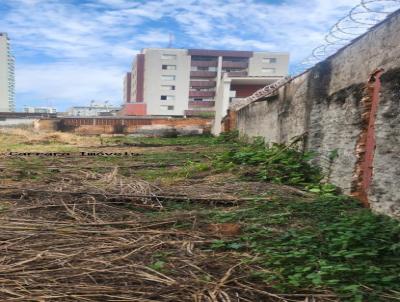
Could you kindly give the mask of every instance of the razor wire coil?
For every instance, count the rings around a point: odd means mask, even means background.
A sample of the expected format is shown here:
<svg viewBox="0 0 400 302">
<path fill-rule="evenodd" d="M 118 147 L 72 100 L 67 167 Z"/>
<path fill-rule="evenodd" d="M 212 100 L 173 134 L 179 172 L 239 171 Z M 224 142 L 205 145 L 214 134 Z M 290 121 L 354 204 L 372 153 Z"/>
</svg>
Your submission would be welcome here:
<svg viewBox="0 0 400 302">
<path fill-rule="evenodd" d="M 338 20 L 330 29 L 324 37 L 324 42 L 312 50 L 311 55 L 304 59 L 300 64 L 299 72 L 309 68 L 337 52 L 338 50 L 352 42 L 356 38 L 368 31 L 372 27 L 385 19 L 387 16 L 400 8 L 400 0 L 361 0 L 361 2 L 350 10 L 348 14 Z"/>
</svg>

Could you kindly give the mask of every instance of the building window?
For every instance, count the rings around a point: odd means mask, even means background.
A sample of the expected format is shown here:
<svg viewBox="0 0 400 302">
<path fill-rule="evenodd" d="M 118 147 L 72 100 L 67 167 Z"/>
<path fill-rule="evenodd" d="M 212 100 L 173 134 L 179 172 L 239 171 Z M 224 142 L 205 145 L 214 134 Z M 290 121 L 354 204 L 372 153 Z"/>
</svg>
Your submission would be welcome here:
<svg viewBox="0 0 400 302">
<path fill-rule="evenodd" d="M 239 72 L 246 71 L 246 69 L 238 68 L 223 68 L 222 71 L 225 72 Z"/>
<path fill-rule="evenodd" d="M 265 57 L 267 58 L 263 58 L 262 61 L 264 63 L 271 63 L 269 64 L 273 63 L 277 63 L 277 59 L 275 58 L 271 58 Z"/>
<path fill-rule="evenodd" d="M 274 69 L 276 68 L 262 68 L 262 72 L 268 74 L 274 74 L 276 70 Z"/>
<path fill-rule="evenodd" d="M 169 65 L 163 64 L 162 66 L 162 70 L 176 70 L 176 65 Z"/>
<path fill-rule="evenodd" d="M 175 96 L 171 95 L 161 95 L 160 99 L 163 100 L 175 100 Z"/>
<path fill-rule="evenodd" d="M 176 59 L 176 55 L 172 54 L 162 54 L 161 59 L 168 60 Z"/>
<path fill-rule="evenodd" d="M 161 86 L 162 90 L 175 90 L 175 85 L 163 85 Z"/>
<path fill-rule="evenodd" d="M 202 91 L 207 91 L 205 92 L 211 91 L 215 91 L 215 89 L 213 88 L 204 88 L 190 87 L 189 91 L 197 91 L 195 92 Z"/>
<path fill-rule="evenodd" d="M 172 81 L 176 80 L 176 76 L 174 75 L 163 75 L 161 76 L 162 80 L 167 81 Z"/>
<path fill-rule="evenodd" d="M 195 66 L 191 66 L 191 71 L 211 71 L 215 72 L 217 71 L 217 67 L 209 67 Z"/>
<path fill-rule="evenodd" d="M 170 111 L 174 110 L 174 106 L 168 105 L 161 105 L 161 109 L 164 111 Z"/>
</svg>

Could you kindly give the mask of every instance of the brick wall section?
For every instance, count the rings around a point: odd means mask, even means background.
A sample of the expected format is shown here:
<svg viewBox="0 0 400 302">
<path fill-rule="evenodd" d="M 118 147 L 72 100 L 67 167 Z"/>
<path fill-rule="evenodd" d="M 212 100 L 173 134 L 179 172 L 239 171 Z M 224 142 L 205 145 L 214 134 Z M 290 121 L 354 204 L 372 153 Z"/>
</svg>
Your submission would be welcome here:
<svg viewBox="0 0 400 302">
<path fill-rule="evenodd" d="M 270 142 L 288 143 L 294 137 L 305 134 L 304 148 L 315 151 L 317 155 L 315 162 L 323 167 L 327 175 L 328 180 L 341 187 L 345 193 L 354 193 L 354 178 L 360 173 L 356 171 L 360 155 L 356 150 L 361 137 L 365 134 L 365 120 L 362 115 L 366 113 L 363 102 L 370 77 L 378 69 L 382 68 L 381 88 L 374 132 L 376 147 L 373 151 L 373 174 L 371 184 L 367 191 L 368 204 L 376 211 L 400 217 L 400 75 L 400 12 L 398 11 L 333 56 L 315 66 L 280 89 L 278 96 L 258 101 L 240 110 L 237 115 L 237 127 L 242 135 L 251 137 L 261 136 Z M 335 149 L 339 155 L 333 162 L 329 162 L 329 156 Z"/>
<path fill-rule="evenodd" d="M 196 128 L 202 130 L 203 133 L 207 133 L 210 131 L 211 123 L 211 119 L 203 118 L 182 118 L 155 117 L 151 118 L 90 118 L 66 118 L 60 119 L 57 126 L 60 131 L 71 132 L 79 134 L 88 134 L 92 135 L 103 134 L 117 134 L 121 133 L 130 134 L 134 134 L 138 132 L 142 129 L 147 129 L 150 133 L 152 129 L 157 130 L 171 128 L 179 129 L 188 128 Z M 43 124 L 45 127 L 46 123 Z"/>
<path fill-rule="evenodd" d="M 125 103 L 123 106 L 122 110 L 117 114 L 120 116 L 142 116 L 146 115 L 147 111 L 147 104 L 145 103 Z"/>
<path fill-rule="evenodd" d="M 227 132 L 235 130 L 236 125 L 237 121 L 237 115 L 236 111 L 228 109 L 227 115 L 226 117 L 222 119 L 222 127 L 221 132 Z"/>
</svg>

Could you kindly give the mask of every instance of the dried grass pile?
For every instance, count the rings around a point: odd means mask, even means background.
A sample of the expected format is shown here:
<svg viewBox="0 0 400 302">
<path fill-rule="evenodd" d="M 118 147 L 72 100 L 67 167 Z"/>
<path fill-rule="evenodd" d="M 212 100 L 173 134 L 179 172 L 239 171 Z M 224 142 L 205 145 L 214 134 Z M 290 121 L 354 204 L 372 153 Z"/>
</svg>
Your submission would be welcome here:
<svg viewBox="0 0 400 302">
<path fill-rule="evenodd" d="M 26 144 L 30 145 L 39 144 L 62 144 L 78 146 L 93 146 L 100 145 L 99 139 L 95 137 L 84 136 L 80 136 L 72 133 L 56 132 L 43 132 L 35 131 L 32 129 L 6 128 L 0 128 L 0 132 L 7 140 L 8 144 L 13 143 Z"/>
<path fill-rule="evenodd" d="M 212 257 L 209 251 L 204 251 L 200 248 L 211 241 L 206 234 L 194 230 L 182 231 L 175 226 L 183 221 L 193 223 L 194 219 L 191 215 L 164 218 L 154 218 L 128 208 L 116 203 L 97 200 L 91 196 L 76 197 L 62 195 L 41 197 L 25 196 L 24 200 L 16 201 L 0 220 L 0 249 L 1 253 L 0 270 L 0 301 L 7 301 L 239 301 L 230 299 L 240 294 L 236 286 L 226 287 L 226 283 L 233 277 L 233 267 L 237 268 L 239 259 L 223 253 Z"/>
<path fill-rule="evenodd" d="M 80 186 L 77 191 L 71 191 L 71 183 L 49 188 L 47 193 L 39 190 L 39 194 L 19 188 L 20 198 L 5 191 L 0 194 L 0 200 L 8 199 L 9 206 L 0 217 L 0 301 L 136 301 L 140 302 L 161 301 L 228 302 L 247 301 L 305 301 L 308 295 L 292 296 L 279 296 L 265 290 L 265 285 L 252 283 L 251 278 L 252 266 L 242 263 L 244 253 L 213 251 L 209 244 L 220 237 L 199 226 L 195 212 L 166 212 L 158 198 L 140 197 L 124 199 L 122 195 L 141 196 L 157 196 L 162 193 L 160 189 L 141 181 L 126 183 L 114 171 L 101 177 L 94 175 L 104 187 L 86 187 L 88 193 L 83 193 Z M 318 299 L 309 301 L 334 301 L 330 295 L 325 299 L 322 294 Z"/>
</svg>

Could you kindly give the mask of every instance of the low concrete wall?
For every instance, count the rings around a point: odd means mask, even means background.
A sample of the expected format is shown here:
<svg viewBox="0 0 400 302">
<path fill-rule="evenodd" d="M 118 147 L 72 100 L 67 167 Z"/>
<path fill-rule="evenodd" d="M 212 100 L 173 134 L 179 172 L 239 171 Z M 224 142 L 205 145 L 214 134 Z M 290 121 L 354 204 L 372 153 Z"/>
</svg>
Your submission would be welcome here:
<svg viewBox="0 0 400 302">
<path fill-rule="evenodd" d="M 304 148 L 317 152 L 316 162 L 324 168 L 330 181 L 344 189 L 344 191 L 358 196 L 376 211 L 400 217 L 400 75 L 400 12 L 396 12 L 383 22 L 339 52 L 293 80 L 280 89 L 277 96 L 255 102 L 237 112 L 237 127 L 241 135 L 250 137 L 259 136 L 263 137 L 269 142 L 288 143 L 294 137 L 305 134 Z M 330 155 L 338 153 L 333 161 L 329 161 Z M 372 180 L 368 175 L 373 166 Z M 370 109 L 377 105 L 377 113 Z"/>
<path fill-rule="evenodd" d="M 1 118 L 0 116 L 0 127 L 4 127 L 21 128 L 33 128 L 34 126 L 35 121 L 37 121 L 37 119 L 29 118 L 5 118 L 7 117 Z"/>
</svg>

